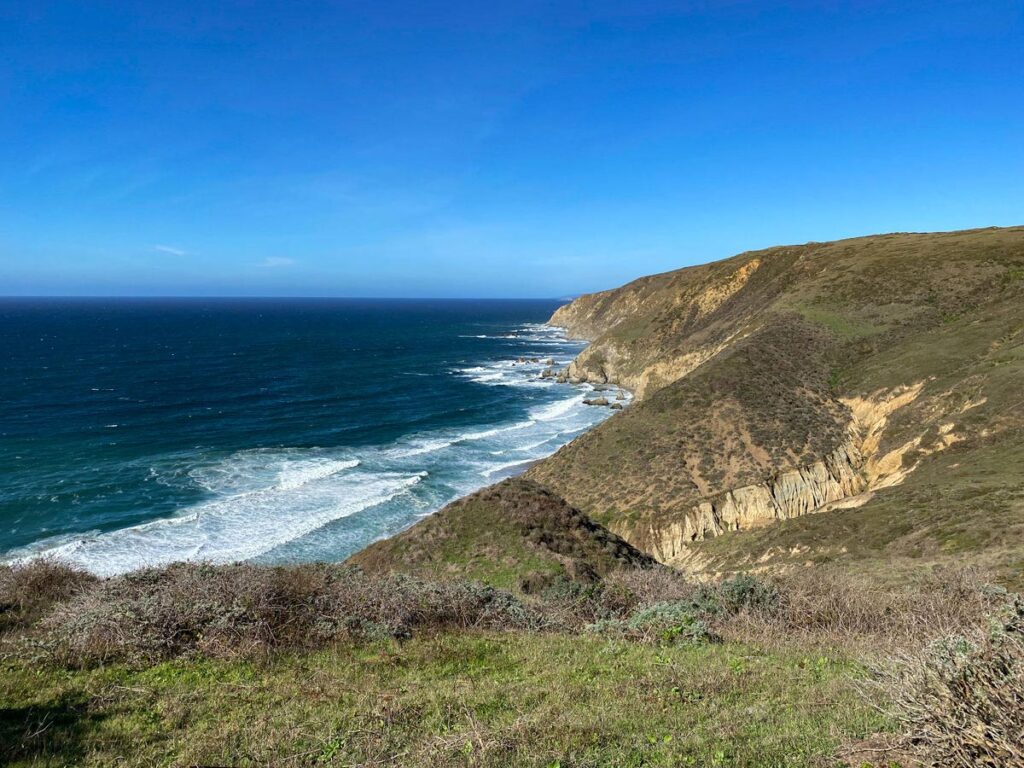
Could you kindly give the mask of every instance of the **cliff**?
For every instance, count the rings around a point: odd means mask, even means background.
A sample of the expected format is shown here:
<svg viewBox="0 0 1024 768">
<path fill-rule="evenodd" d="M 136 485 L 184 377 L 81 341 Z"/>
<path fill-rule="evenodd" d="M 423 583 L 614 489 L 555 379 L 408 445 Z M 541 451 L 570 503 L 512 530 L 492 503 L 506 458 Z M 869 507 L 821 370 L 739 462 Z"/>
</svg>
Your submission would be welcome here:
<svg viewBox="0 0 1024 768">
<path fill-rule="evenodd" d="M 995 569 L 1007 582 L 1024 583 L 1024 240 L 1024 227 L 929 234 L 894 234 L 763 250 L 637 280 L 620 288 L 581 297 L 557 310 L 549 321 L 591 342 L 562 374 L 566 379 L 623 385 L 637 394 L 631 405 L 528 470 L 524 479 L 469 498 L 352 558 L 366 568 L 438 575 L 455 574 L 512 587 L 534 578 L 607 573 L 609 568 L 636 567 L 645 554 L 703 577 L 740 570 L 775 570 L 832 561 L 891 577 L 924 565 L 971 562 Z M 622 556 L 603 558 L 605 546 Z"/>
<path fill-rule="evenodd" d="M 667 562 L 700 572 L 789 566 L 828 559 L 937 561 L 967 555 L 1021 577 L 1024 471 L 1011 457 L 1021 456 L 1024 304 L 1024 227 L 929 234 L 896 234 L 775 248 L 637 280 L 620 288 L 582 297 L 556 311 L 550 322 L 592 342 L 565 372 L 576 380 L 615 383 L 635 390 L 635 404 L 532 469 L 528 474 L 641 549 Z"/>
</svg>

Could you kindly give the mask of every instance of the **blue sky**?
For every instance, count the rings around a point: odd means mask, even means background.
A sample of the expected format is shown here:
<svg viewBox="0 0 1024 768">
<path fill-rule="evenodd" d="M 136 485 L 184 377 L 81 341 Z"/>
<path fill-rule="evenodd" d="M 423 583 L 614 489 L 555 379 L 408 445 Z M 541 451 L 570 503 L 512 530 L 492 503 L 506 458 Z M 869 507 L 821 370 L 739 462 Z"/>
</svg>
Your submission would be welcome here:
<svg viewBox="0 0 1024 768">
<path fill-rule="evenodd" d="M 641 275 L 720 258 L 746 249 L 888 231 L 933 230 L 1024 223 L 1024 7 L 1019 1 L 931 2 L 447 2 L 57 2 L 10 0 L 0 4 L 0 294 L 451 296 L 561 296 L 614 286 Z"/>
</svg>

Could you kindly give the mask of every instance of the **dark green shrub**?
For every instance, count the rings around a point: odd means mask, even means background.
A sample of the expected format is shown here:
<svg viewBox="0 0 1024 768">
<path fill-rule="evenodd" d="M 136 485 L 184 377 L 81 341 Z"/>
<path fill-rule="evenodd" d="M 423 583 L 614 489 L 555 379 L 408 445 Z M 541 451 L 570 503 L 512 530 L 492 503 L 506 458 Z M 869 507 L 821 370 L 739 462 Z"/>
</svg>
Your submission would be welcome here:
<svg viewBox="0 0 1024 768">
<path fill-rule="evenodd" d="M 672 643 L 680 642 L 691 643 L 703 643 L 713 641 L 715 637 L 705 621 L 697 616 L 690 604 L 682 602 L 667 602 L 653 605 L 638 611 L 627 620 L 626 627 L 647 637 L 655 636 L 663 642 Z"/>
<path fill-rule="evenodd" d="M 744 610 L 759 612 L 770 614 L 778 609 L 780 602 L 780 592 L 775 585 L 749 574 L 740 574 L 724 581 L 718 587 L 719 604 L 725 612 L 734 614 Z"/>
</svg>

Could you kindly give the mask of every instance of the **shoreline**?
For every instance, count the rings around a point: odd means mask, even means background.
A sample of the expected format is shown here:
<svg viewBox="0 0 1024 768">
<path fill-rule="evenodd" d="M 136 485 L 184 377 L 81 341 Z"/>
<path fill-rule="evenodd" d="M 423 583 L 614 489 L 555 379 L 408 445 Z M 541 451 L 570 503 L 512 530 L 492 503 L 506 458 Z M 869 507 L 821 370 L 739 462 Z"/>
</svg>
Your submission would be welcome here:
<svg viewBox="0 0 1024 768">
<path fill-rule="evenodd" d="M 395 536 L 461 499 L 504 480 L 522 475 L 615 413 L 611 405 L 583 404 L 598 396 L 599 385 L 557 379 L 590 344 L 569 338 L 564 327 L 535 322 L 511 331 L 505 338 L 529 335 L 530 326 L 543 334 L 542 327 L 557 333 L 569 348 L 553 354 L 558 363 L 524 357 L 513 349 L 475 364 L 482 369 L 501 371 L 506 385 L 545 388 L 555 400 L 527 398 L 529 431 L 520 423 L 488 422 L 464 434 L 409 434 L 396 442 L 373 446 L 368 456 L 363 449 L 348 451 L 343 447 L 320 458 L 300 452 L 287 458 L 305 477 L 280 480 L 235 497 L 215 495 L 178 509 L 169 516 L 152 518 L 135 525 L 104 531 L 85 531 L 44 538 L 6 552 L 0 562 L 21 563 L 42 558 L 58 560 L 103 577 L 182 562 L 294 564 L 304 562 L 342 562 L 377 541 Z M 316 517 L 305 511 L 307 494 L 288 493 L 310 482 L 309 493 L 329 493 L 333 485 L 346 506 L 353 506 L 366 487 L 397 471 L 410 476 L 395 492 L 327 520 L 315 527 Z M 242 496 L 276 494 L 260 504 L 264 511 L 245 525 L 253 532 L 245 546 L 239 546 L 230 529 L 216 541 L 209 541 L 203 532 L 224 513 L 240 521 L 252 516 L 235 508 Z M 483 471 L 472 468 L 475 460 L 495 464 L 494 455 L 526 453 L 521 459 Z M 457 496 L 436 495 L 450 481 L 444 475 L 455 471 Z M 370 537 L 352 542 L 354 550 L 344 546 L 345 531 L 370 533 Z M 431 475 L 437 477 L 428 491 L 412 492 L 410 488 Z M 296 514 L 309 529 L 289 537 Z M 268 514 L 276 529 L 268 540 L 261 531 Z M 434 452 L 459 445 L 449 453 L 416 459 L 406 458 Z M 468 369 L 450 369 L 448 373 L 472 379 Z M 193 541 L 198 552 L 181 551 L 184 540 Z M 415 513 L 415 507 L 433 499 L 428 512 Z M 374 536 L 371 529 L 379 524 L 392 531 Z M 314 531 L 341 523 L 319 539 Z M 278 523 L 272 512 L 279 507 L 287 514 Z M 542 455 L 528 455 L 550 439 Z M 583 415 L 593 407 L 604 413 Z M 305 469 L 294 464 L 318 463 Z M 234 453 L 221 461 L 236 461 Z M 381 465 L 381 456 L 391 457 Z M 349 478 L 347 485 L 335 482 Z"/>
</svg>

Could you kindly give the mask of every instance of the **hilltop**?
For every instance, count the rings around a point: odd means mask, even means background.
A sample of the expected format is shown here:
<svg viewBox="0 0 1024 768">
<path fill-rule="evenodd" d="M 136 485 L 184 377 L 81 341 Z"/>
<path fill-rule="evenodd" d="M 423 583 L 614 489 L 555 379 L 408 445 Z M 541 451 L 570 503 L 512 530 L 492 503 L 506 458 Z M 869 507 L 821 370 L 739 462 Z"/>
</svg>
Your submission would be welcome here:
<svg viewBox="0 0 1024 768">
<path fill-rule="evenodd" d="M 619 569 L 651 568 L 656 561 L 594 522 L 543 487 L 522 478 L 512 478 L 454 502 L 412 528 L 389 539 L 378 541 L 353 556 L 348 562 L 370 573 L 405 572 L 437 578 L 460 578 L 481 581 L 494 586 L 536 593 L 561 581 L 590 584 Z"/>
</svg>

